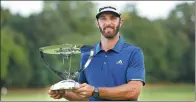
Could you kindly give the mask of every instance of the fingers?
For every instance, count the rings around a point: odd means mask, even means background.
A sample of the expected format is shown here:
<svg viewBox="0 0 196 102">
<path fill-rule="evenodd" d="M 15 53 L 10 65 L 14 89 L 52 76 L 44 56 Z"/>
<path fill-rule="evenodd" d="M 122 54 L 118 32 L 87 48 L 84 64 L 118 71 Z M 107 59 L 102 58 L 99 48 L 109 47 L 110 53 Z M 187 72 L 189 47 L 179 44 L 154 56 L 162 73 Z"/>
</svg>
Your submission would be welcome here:
<svg viewBox="0 0 196 102">
<path fill-rule="evenodd" d="M 49 90 L 48 94 L 49 94 L 51 98 L 58 99 L 62 98 L 65 92 L 63 91 L 65 90 Z"/>
<path fill-rule="evenodd" d="M 75 88 L 77 89 L 73 91 L 77 94 L 79 95 L 77 96 L 80 96 L 82 98 L 88 98 L 93 95 L 92 94 L 92 93 L 94 89 L 94 87 L 85 83 L 81 84 L 80 83 L 79 88 Z"/>
<path fill-rule="evenodd" d="M 87 86 L 89 84 L 84 83 L 82 84 L 80 84 L 79 87 L 80 88 Z"/>
<path fill-rule="evenodd" d="M 78 96 L 82 98 L 86 98 L 87 94 L 86 92 L 81 92 L 77 94 L 79 95 Z"/>
<path fill-rule="evenodd" d="M 57 99 L 58 99 L 62 98 L 63 94 L 58 94 L 52 98 Z"/>
<path fill-rule="evenodd" d="M 75 90 L 73 91 L 77 94 L 78 94 L 79 97 L 83 98 L 87 98 L 88 96 L 88 92 L 87 88 L 88 84 L 84 83 L 82 84 L 80 84 L 79 88 L 78 88 Z"/>
<path fill-rule="evenodd" d="M 81 83 L 77 89 L 76 87 L 76 90 L 80 89 L 88 85 L 89 84 L 84 83 L 82 85 Z"/>
<path fill-rule="evenodd" d="M 78 88 L 77 87 L 75 91 L 74 89 L 74 92 L 79 93 L 84 91 L 84 87 L 88 85 L 89 84 L 84 83 L 82 84 L 80 84 Z"/>
<path fill-rule="evenodd" d="M 75 93 L 79 93 L 84 91 L 84 89 L 82 88 L 81 88 L 74 90 Z"/>
<path fill-rule="evenodd" d="M 56 92 L 52 90 L 49 90 L 48 93 L 50 95 L 56 94 Z"/>
</svg>

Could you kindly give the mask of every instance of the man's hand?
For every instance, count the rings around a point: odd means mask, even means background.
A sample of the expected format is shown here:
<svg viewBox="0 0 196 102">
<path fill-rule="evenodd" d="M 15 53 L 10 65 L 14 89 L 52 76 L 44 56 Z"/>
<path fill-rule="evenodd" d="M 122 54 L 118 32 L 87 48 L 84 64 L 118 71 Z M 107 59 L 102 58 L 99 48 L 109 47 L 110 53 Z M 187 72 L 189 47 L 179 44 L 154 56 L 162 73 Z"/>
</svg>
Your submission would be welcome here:
<svg viewBox="0 0 196 102">
<path fill-rule="evenodd" d="M 73 91 L 67 90 L 57 90 L 59 91 L 55 90 L 57 91 L 51 90 L 49 90 L 48 93 L 49 94 L 51 98 L 58 99 L 64 98 L 71 101 L 87 101 L 88 99 L 89 98 L 79 96 L 78 94 Z"/>
<path fill-rule="evenodd" d="M 51 90 L 49 90 L 48 94 L 49 94 L 51 98 L 58 99 L 64 98 L 65 92 L 64 90 L 58 90 L 60 91 L 55 90 L 57 91 Z"/>
<path fill-rule="evenodd" d="M 74 92 L 78 94 L 78 96 L 80 96 L 82 98 L 87 98 L 91 97 L 94 90 L 94 87 L 85 83 L 81 84 L 80 84 L 79 88 L 77 88 Z"/>
</svg>

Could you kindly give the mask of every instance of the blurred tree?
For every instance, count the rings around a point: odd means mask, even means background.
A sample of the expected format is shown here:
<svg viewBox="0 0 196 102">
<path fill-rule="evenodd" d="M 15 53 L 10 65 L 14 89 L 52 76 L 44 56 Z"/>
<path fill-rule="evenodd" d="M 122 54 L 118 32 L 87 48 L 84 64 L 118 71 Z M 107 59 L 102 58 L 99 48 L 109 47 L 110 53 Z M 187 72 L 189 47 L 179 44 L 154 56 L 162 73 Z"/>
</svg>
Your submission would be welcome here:
<svg viewBox="0 0 196 102">
<path fill-rule="evenodd" d="M 175 55 L 178 53 L 182 53 L 183 55 L 184 56 L 179 56 L 178 63 L 173 63 L 173 67 L 176 66 L 178 66 L 178 73 L 180 73 L 180 75 L 178 78 L 179 81 L 186 82 L 194 82 L 194 74 L 195 70 L 194 66 L 195 60 L 194 58 L 195 52 L 195 14 L 195 3 L 184 3 L 177 5 L 176 8 L 171 11 L 169 15 L 168 19 L 163 22 L 162 23 L 167 30 L 171 31 L 173 38 L 172 36 L 172 41 L 174 41 L 178 39 L 175 37 L 179 36 L 181 37 L 181 41 L 178 42 L 169 49 L 173 51 L 174 51 L 174 46 L 179 45 L 180 49 L 173 53 L 172 54 L 170 50 L 171 55 Z M 170 59 L 170 62 L 175 61 L 176 61 L 177 57 L 176 59 Z M 185 45 L 188 47 L 183 46 L 181 45 Z"/>
<path fill-rule="evenodd" d="M 4 26 L 1 30 L 1 38 L 2 36 L 1 45 L 1 80 L 7 80 L 5 81 L 8 85 L 8 87 L 12 87 L 13 84 L 16 87 L 26 87 L 31 77 L 31 68 L 29 65 L 29 61 L 26 59 L 29 59 L 27 46 L 26 45 L 26 40 L 23 35 L 17 32 L 6 26 Z M 21 84 L 21 79 L 23 79 L 22 82 Z"/>
<path fill-rule="evenodd" d="M 168 63 L 166 59 L 165 58 L 166 53 L 166 49 L 165 49 L 168 44 L 167 34 L 161 27 L 159 23 L 149 21 L 148 19 L 142 18 L 138 16 L 137 12 L 134 11 L 134 12 L 125 11 L 125 15 L 127 12 L 128 17 L 127 18 L 124 22 L 122 29 L 122 33 L 123 35 L 127 40 L 129 42 L 134 45 L 139 46 L 141 47 L 144 52 L 145 57 L 146 69 L 147 80 L 152 81 L 157 81 L 160 77 L 164 78 L 165 70 L 167 67 L 168 69 Z M 160 70 L 155 70 L 158 68 Z"/>
<path fill-rule="evenodd" d="M 123 14 L 125 15 L 125 19 L 124 24 L 122 29 L 122 33 L 128 41 L 134 45 L 140 46 L 143 50 L 145 55 L 146 71 L 147 79 L 149 82 L 153 82 L 160 81 L 160 80 L 165 81 L 169 80 L 174 82 L 178 81 L 186 81 L 193 82 L 194 69 L 193 64 L 194 66 L 194 61 L 193 57 L 188 59 L 187 56 L 193 56 L 194 52 L 194 47 L 191 47 L 190 42 L 192 38 L 192 42 L 194 42 L 194 30 L 193 13 L 194 9 L 190 5 L 186 4 L 182 4 L 177 6 L 176 5 L 176 10 L 174 9 L 171 14 L 168 18 L 169 19 L 164 20 L 158 19 L 160 20 L 149 21 L 148 19 L 140 17 L 135 9 L 134 5 L 128 5 Z M 180 13 L 185 15 L 180 17 L 186 17 L 188 24 L 180 22 L 183 20 L 178 19 L 175 15 L 174 11 L 179 13 L 179 7 L 181 11 L 182 12 L 183 11 L 187 13 Z M 187 37 L 187 33 L 191 34 L 191 38 Z M 191 51 L 189 52 L 187 54 L 187 51 Z M 184 19 L 186 18 L 182 18 L 180 19 Z M 185 31 L 189 31 L 189 32 L 185 32 Z M 190 75 L 186 75 L 189 73 Z M 189 71 L 191 71 L 191 75 L 190 72 Z M 178 70 L 181 69 L 180 71 Z"/>
</svg>

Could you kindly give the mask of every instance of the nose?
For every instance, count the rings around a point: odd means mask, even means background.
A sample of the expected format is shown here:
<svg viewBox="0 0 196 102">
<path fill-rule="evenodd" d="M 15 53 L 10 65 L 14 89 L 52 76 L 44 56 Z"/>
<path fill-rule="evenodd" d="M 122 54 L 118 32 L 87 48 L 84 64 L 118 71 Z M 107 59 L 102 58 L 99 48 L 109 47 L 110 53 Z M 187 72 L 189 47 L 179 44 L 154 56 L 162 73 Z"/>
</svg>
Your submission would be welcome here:
<svg viewBox="0 0 196 102">
<path fill-rule="evenodd" d="M 109 19 L 108 18 L 105 22 L 105 24 L 106 26 L 111 25 L 112 21 Z"/>
</svg>

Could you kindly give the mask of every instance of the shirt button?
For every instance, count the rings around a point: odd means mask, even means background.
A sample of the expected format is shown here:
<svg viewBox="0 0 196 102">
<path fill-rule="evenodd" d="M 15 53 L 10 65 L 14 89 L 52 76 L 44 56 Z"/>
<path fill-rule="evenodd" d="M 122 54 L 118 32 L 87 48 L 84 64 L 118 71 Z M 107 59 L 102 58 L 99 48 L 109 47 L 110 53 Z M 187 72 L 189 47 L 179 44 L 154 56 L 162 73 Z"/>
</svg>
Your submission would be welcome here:
<svg viewBox="0 0 196 102">
<path fill-rule="evenodd" d="M 106 64 L 106 62 L 103 63 Z"/>
</svg>

